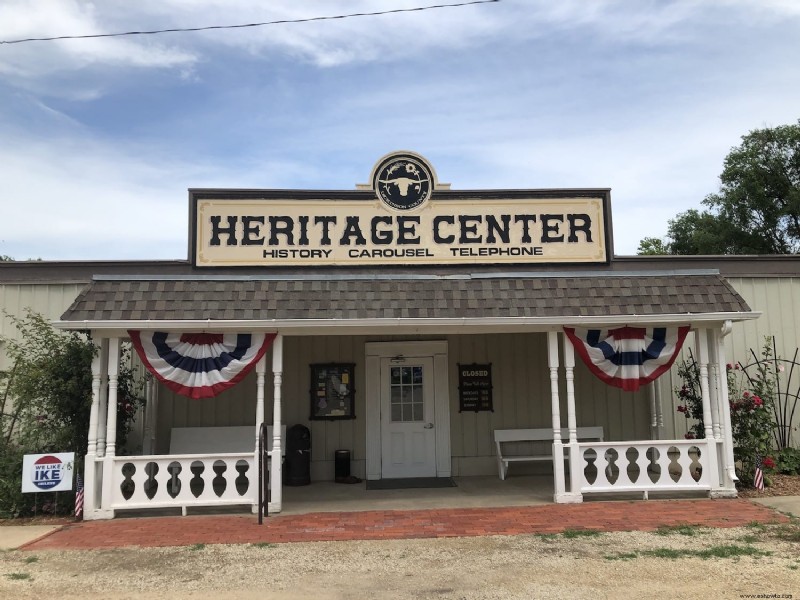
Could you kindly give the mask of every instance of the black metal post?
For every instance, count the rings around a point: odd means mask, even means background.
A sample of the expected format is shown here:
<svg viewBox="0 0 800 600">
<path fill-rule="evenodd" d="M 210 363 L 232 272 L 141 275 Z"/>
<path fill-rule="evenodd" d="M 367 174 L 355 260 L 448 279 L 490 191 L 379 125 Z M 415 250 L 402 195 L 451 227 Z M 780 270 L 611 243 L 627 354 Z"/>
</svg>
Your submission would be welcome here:
<svg viewBox="0 0 800 600">
<path fill-rule="evenodd" d="M 259 429 L 258 448 L 258 524 L 263 525 L 263 516 L 268 516 L 268 506 L 265 510 L 264 493 L 264 486 L 265 482 L 264 471 L 264 443 L 266 428 L 266 424 L 262 422 Z"/>
</svg>

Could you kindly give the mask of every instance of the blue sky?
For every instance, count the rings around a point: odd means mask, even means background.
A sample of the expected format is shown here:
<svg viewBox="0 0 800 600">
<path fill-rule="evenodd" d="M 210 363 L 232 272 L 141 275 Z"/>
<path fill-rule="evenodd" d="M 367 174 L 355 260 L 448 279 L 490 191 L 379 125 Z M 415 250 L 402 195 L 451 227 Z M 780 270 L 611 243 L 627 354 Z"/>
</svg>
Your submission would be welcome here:
<svg viewBox="0 0 800 600">
<path fill-rule="evenodd" d="M 367 180 L 375 160 L 394 149 L 421 152 L 454 189 L 611 187 L 616 254 L 634 254 L 642 236 L 664 236 L 668 220 L 716 190 L 725 155 L 751 129 L 797 122 L 800 112 L 800 3 L 795 0 L 503 0 L 497 3 L 413 13 L 198 33 L 0 45 L 0 253 L 19 259 L 170 259 L 187 257 L 187 187 L 350 189 Z M 233 0 L 105 0 L 96 4 L 74 0 L 3 0 L 0 9 L 0 39 L 254 22 L 423 6 L 434 2 L 402 0 L 272 0 L 268 3 Z"/>
</svg>

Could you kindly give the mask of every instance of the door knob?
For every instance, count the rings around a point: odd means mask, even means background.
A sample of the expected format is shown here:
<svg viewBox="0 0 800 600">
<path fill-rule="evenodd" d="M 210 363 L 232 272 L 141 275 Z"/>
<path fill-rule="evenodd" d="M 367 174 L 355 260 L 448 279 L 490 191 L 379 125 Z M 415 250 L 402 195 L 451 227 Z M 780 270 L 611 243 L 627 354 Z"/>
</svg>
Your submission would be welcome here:
<svg viewBox="0 0 800 600">
<path fill-rule="evenodd" d="M 435 426 L 434 425 L 433 423 L 428 423 L 424 425 L 425 430 L 426 429 L 431 429 Z"/>
</svg>

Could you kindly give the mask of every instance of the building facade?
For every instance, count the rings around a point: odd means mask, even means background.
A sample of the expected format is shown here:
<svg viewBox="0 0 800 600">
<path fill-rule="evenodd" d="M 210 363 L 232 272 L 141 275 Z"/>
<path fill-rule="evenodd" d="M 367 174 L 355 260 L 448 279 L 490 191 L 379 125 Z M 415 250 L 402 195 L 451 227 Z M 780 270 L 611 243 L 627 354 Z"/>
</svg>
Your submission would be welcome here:
<svg viewBox="0 0 800 600">
<path fill-rule="evenodd" d="M 378 160 L 368 183 L 352 191 L 191 190 L 190 195 L 191 246 L 188 261 L 92 263 L 9 263 L 0 266 L 4 307 L 16 315 L 28 306 L 53 318 L 58 328 L 90 330 L 99 350 L 93 369 L 94 395 L 86 471 L 86 518 L 109 518 L 122 509 L 257 503 L 257 445 L 261 422 L 269 423 L 270 509 L 279 512 L 286 425 L 303 425 L 311 432 L 310 479 L 333 480 L 336 451 L 349 450 L 353 474 L 366 480 L 457 477 L 526 472 L 551 467 L 555 502 L 577 502 L 590 493 L 703 491 L 718 496 L 736 495 L 724 365 L 775 334 L 784 354 L 797 344 L 798 261 L 791 257 L 617 257 L 613 256 L 609 190 L 450 190 L 420 155 L 398 152 Z M 114 414 L 119 347 L 132 339 L 151 372 L 147 407 L 131 449 L 116 448 Z M 700 365 L 707 435 L 705 440 L 684 440 L 685 419 L 674 412 L 670 348 L 676 357 L 690 348 Z M 220 368 L 203 381 L 185 373 L 210 360 Z M 231 354 L 246 362 L 250 347 L 252 362 L 226 380 Z M 527 432 L 501 446 L 497 432 Z M 649 354 L 634 373 L 627 357 Z"/>
</svg>

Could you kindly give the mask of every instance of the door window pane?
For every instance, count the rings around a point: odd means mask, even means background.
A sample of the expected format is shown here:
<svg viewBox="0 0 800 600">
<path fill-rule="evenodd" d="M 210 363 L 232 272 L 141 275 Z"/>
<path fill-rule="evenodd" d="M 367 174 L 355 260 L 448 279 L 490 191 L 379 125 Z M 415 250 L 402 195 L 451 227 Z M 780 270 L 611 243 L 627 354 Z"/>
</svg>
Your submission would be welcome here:
<svg viewBox="0 0 800 600">
<path fill-rule="evenodd" d="M 423 366 L 391 366 L 390 371 L 390 384 L 391 418 L 392 422 L 419 422 L 424 420 L 423 387 Z"/>
<path fill-rule="evenodd" d="M 402 388 L 398 386 L 391 386 L 391 404 L 402 404 Z"/>
</svg>

